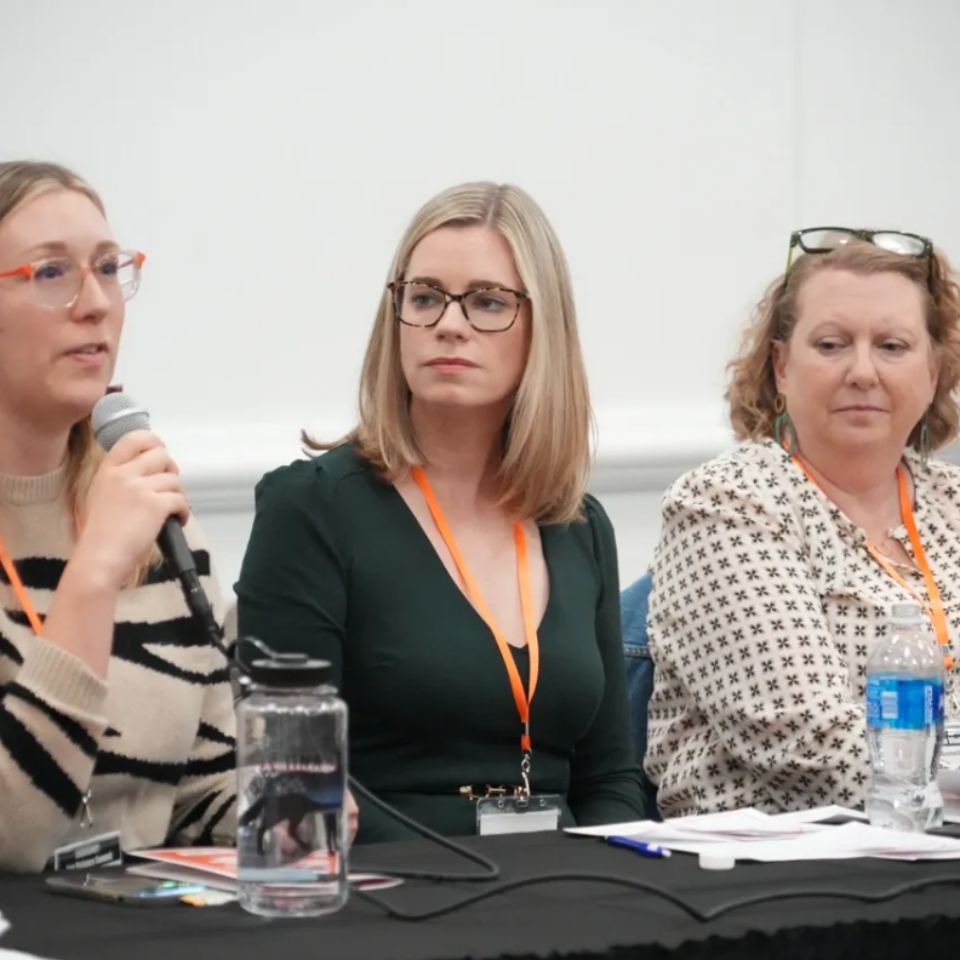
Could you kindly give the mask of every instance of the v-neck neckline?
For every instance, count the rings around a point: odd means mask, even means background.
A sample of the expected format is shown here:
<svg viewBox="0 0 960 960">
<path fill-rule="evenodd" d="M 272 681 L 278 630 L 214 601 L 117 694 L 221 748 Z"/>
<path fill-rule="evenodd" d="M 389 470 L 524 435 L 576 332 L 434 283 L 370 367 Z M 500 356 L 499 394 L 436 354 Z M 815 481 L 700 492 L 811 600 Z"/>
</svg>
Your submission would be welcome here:
<svg viewBox="0 0 960 960">
<path fill-rule="evenodd" d="M 490 629 L 483 618 L 474 606 L 469 597 L 450 573 L 429 535 L 404 497 L 392 482 L 389 486 L 392 494 L 398 501 L 410 523 L 414 526 L 422 544 L 429 552 L 445 582 L 453 589 L 488 634 Z M 541 549 L 547 573 L 547 581 L 548 591 L 547 602 L 536 628 L 537 634 L 542 644 L 542 632 L 554 605 L 555 593 L 551 566 L 547 544 L 547 531 L 538 523 L 537 527 L 540 537 Z M 528 643 L 518 646 L 507 641 L 512 653 L 528 654 Z"/>
</svg>

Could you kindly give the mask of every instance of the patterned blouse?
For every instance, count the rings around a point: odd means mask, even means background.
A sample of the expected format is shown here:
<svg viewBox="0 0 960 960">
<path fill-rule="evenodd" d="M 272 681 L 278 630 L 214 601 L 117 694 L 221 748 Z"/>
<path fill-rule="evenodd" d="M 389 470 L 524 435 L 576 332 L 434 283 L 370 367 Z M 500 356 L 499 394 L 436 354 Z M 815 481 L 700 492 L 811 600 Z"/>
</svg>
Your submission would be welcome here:
<svg viewBox="0 0 960 960">
<path fill-rule="evenodd" d="M 878 565 L 865 548 L 866 534 L 842 513 L 774 441 L 748 442 L 686 474 L 670 488 L 663 500 L 663 529 L 655 557 L 649 628 L 656 687 L 650 703 L 646 770 L 659 787 L 658 802 L 664 817 L 752 806 L 772 813 L 832 803 L 861 805 L 869 771 L 864 708 L 865 664 L 870 646 L 885 633 L 890 603 L 916 600 Z M 934 461 L 926 468 L 910 453 L 904 459 L 914 478 L 916 523 L 942 598 L 955 648 L 960 634 L 960 467 Z M 960 716 L 956 670 L 947 677 L 947 715 Z M 902 568 L 905 579 L 925 598 L 922 574 Z M 912 558 L 913 552 L 903 525 L 890 531 Z"/>
</svg>

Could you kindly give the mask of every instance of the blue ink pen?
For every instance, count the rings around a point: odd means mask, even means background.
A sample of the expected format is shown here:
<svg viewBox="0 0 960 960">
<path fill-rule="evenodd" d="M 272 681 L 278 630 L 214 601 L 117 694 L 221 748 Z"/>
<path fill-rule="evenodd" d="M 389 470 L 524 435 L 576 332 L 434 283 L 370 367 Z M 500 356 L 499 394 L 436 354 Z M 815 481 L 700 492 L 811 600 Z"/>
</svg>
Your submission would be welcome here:
<svg viewBox="0 0 960 960">
<path fill-rule="evenodd" d="M 608 844 L 629 849 L 645 857 L 658 858 L 667 858 L 671 856 L 671 851 L 663 847 L 630 838 L 625 836 L 612 835 L 605 838 Z"/>
</svg>

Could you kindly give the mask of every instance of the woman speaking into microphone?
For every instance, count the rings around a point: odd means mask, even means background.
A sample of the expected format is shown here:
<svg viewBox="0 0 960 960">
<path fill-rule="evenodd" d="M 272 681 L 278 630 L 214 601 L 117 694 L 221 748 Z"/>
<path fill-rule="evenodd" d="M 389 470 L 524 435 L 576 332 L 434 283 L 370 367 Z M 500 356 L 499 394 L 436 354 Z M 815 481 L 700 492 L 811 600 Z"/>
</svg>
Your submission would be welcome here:
<svg viewBox="0 0 960 960">
<path fill-rule="evenodd" d="M 560 245 L 539 207 L 517 187 L 478 182 L 453 188 L 431 199 L 414 217 L 397 250 L 376 316 L 361 379 L 359 424 L 343 445 L 270 473 L 259 485 L 256 519 L 238 585 L 240 630 L 280 649 L 299 649 L 332 661 L 350 710 L 351 769 L 356 779 L 402 811 L 447 835 L 638 819 L 644 814 L 637 769 L 632 762 L 620 634 L 616 551 L 613 530 L 600 504 L 587 494 L 589 402 L 568 275 Z M 410 834 L 361 800 L 358 841 L 394 839 Z"/>
<path fill-rule="evenodd" d="M 210 573 L 209 554 L 200 548 L 175 464 L 158 437 L 141 429 L 125 435 L 106 455 L 97 447 L 90 426 L 90 412 L 105 393 L 115 365 L 127 300 L 137 292 L 144 255 L 120 248 L 112 237 L 99 196 L 74 173 L 50 163 L 0 162 L 0 692 L 0 869 L 36 870 L 77 840 L 107 851 L 118 843 L 126 849 L 178 840 L 230 841 L 234 834 L 233 711 L 224 660 L 190 618 L 178 584 L 156 553 L 153 545 L 164 521 L 174 515 L 184 521 L 207 592 L 220 616 L 223 604 Z"/>
</svg>

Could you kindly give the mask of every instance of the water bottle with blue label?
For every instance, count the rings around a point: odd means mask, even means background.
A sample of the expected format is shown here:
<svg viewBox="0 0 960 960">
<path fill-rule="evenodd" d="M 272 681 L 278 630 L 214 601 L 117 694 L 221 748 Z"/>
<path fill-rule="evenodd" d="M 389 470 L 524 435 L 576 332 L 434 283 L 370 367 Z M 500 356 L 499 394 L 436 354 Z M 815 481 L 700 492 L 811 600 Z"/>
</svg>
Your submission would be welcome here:
<svg viewBox="0 0 960 960">
<path fill-rule="evenodd" d="M 913 602 L 892 605 L 887 635 L 877 641 L 867 660 L 866 669 L 867 736 L 871 763 L 871 776 L 866 799 L 866 811 L 872 825 L 907 831 L 924 831 L 943 822 L 943 800 L 937 784 L 937 773 L 943 736 L 945 675 L 943 653 L 932 634 L 919 606 Z"/>
<path fill-rule="evenodd" d="M 252 913 L 268 916 L 316 916 L 338 910 L 347 900 L 347 840 L 344 808 L 347 774 L 347 708 L 331 685 L 333 672 L 330 664 L 298 654 L 275 654 L 268 658 L 255 660 L 248 669 L 248 694 L 237 704 L 237 759 L 238 791 L 237 810 L 238 893 L 241 906 Z"/>
</svg>

